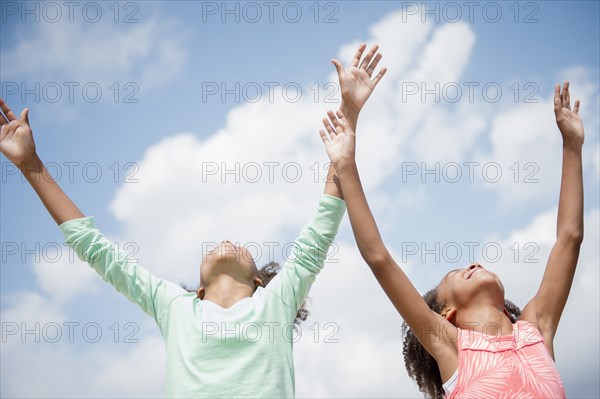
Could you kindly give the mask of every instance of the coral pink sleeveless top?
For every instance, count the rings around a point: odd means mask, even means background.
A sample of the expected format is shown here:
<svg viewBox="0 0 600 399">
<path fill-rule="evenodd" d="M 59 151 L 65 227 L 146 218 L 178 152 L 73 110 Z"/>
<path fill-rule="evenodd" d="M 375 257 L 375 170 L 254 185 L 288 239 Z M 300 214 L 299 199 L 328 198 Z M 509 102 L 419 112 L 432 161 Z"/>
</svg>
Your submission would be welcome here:
<svg viewBox="0 0 600 399">
<path fill-rule="evenodd" d="M 545 346 L 541 334 L 534 324 L 521 320 L 514 323 L 512 335 L 500 336 L 485 335 L 474 331 L 458 329 L 458 375 L 454 389 L 446 397 L 447 399 L 460 398 L 565 398 L 563 383 L 553 360 Z"/>
</svg>

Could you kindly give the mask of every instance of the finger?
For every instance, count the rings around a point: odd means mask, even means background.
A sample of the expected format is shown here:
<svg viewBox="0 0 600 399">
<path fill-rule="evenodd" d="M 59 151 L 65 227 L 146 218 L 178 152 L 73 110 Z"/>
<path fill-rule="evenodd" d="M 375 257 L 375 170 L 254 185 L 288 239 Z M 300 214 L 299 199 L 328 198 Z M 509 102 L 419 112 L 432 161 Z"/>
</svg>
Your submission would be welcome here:
<svg viewBox="0 0 600 399">
<path fill-rule="evenodd" d="M 5 139 L 10 140 L 13 136 L 16 130 L 16 129 L 13 123 L 8 123 L 10 124 L 6 125 L 5 124 L 7 132 L 5 136 Z"/>
<path fill-rule="evenodd" d="M 366 47 L 366 43 L 361 43 L 356 51 L 351 63 L 351 66 L 358 67 L 360 59 Z"/>
<path fill-rule="evenodd" d="M 329 141 L 325 132 L 321 129 L 320 128 L 319 133 L 321 138 L 324 144 L 327 145 L 329 144 Z"/>
<path fill-rule="evenodd" d="M 579 112 L 580 104 L 580 100 L 576 100 L 575 102 L 574 109 L 575 114 L 578 114 Z"/>
<path fill-rule="evenodd" d="M 5 138 L 8 134 L 9 130 L 8 125 L 2 125 L 0 128 L 0 141 L 4 140 Z"/>
<path fill-rule="evenodd" d="M 558 119 L 558 118 L 562 116 L 563 111 L 561 110 L 563 109 L 561 101 L 559 98 L 555 98 L 554 101 L 554 110 L 557 121 Z"/>
<path fill-rule="evenodd" d="M 337 110 L 336 113 L 336 115 L 338 119 L 338 121 L 341 127 L 344 128 L 347 126 L 347 121 L 345 117 L 345 116 L 341 110 Z"/>
<path fill-rule="evenodd" d="M 332 139 L 336 136 L 336 133 L 334 129 L 331 125 L 329 120 L 327 118 L 323 118 L 322 122 L 326 129 Z"/>
<path fill-rule="evenodd" d="M 9 122 L 17 119 L 15 115 L 5 102 L 1 99 L 0 100 L 0 108 L 4 114 L 6 118 Z"/>
<path fill-rule="evenodd" d="M 331 121 L 337 134 L 337 129 L 341 128 L 339 122 L 333 111 L 330 110 L 326 112 Z"/>
<path fill-rule="evenodd" d="M 30 109 L 26 108 L 22 111 L 20 118 L 20 121 L 22 125 L 29 127 L 29 123 L 28 116 L 29 110 Z"/>
<path fill-rule="evenodd" d="M 560 84 L 555 84 L 554 101 L 554 110 L 556 117 L 557 117 L 562 114 L 562 99 L 560 91 Z"/>
<path fill-rule="evenodd" d="M 368 67 L 366 71 L 369 76 L 370 77 L 374 71 L 377 65 L 381 59 L 382 58 L 382 54 L 381 53 L 377 53 L 377 54 L 371 63 Z"/>
<path fill-rule="evenodd" d="M 385 74 L 387 72 L 387 68 L 385 67 L 383 67 L 380 71 L 375 77 L 372 81 L 375 87 L 378 84 L 381 79 Z"/>
<path fill-rule="evenodd" d="M 0 126 L 4 125 L 9 123 L 7 119 L 6 119 L 2 113 L 0 113 Z"/>
<path fill-rule="evenodd" d="M 338 74 L 338 78 L 341 79 L 344 73 L 344 69 L 340 61 L 336 59 L 332 59 L 331 61 L 332 63 L 335 67 Z"/>
<path fill-rule="evenodd" d="M 570 102 L 569 83 L 568 81 L 565 81 L 563 86 L 562 97 L 562 104 L 564 108 L 571 109 Z"/>
<path fill-rule="evenodd" d="M 378 45 L 374 45 L 371 49 L 367 54 L 363 60 L 360 65 L 360 68 L 365 70 L 366 71 L 369 64 L 371 60 L 377 51 L 377 50 L 379 47 Z"/>
</svg>

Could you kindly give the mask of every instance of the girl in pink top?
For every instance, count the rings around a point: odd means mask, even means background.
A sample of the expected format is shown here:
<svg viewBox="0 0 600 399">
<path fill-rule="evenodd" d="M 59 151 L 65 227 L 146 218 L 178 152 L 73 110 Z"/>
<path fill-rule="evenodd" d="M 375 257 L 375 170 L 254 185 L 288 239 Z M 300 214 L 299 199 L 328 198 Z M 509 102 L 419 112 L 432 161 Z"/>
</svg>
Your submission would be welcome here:
<svg viewBox="0 0 600 399">
<path fill-rule="evenodd" d="M 422 392 L 434 398 L 564 398 L 565 392 L 554 362 L 553 339 L 572 284 L 583 236 L 582 146 L 584 139 L 584 128 L 578 112 L 580 103 L 576 101 L 572 111 L 570 106 L 569 83 L 565 82 L 563 88 L 556 84 L 554 99 L 556 121 L 563 139 L 562 177 L 558 213 L 557 239 L 550 255 L 538 292 L 522 311 L 505 299 L 504 287 L 497 275 L 477 263 L 449 272 L 436 287 L 422 297 L 392 257 L 383 243 L 363 192 L 355 161 L 355 134 L 342 112 L 330 112 L 323 122 L 328 133 L 320 131 L 328 154 L 337 171 L 354 234 L 361 254 L 391 301 L 405 321 L 404 355 L 409 375 L 414 379 Z M 351 68 L 345 72 L 335 60 L 343 89 L 344 81 L 364 79 L 374 69 L 369 65 L 359 64 L 356 59 Z"/>
</svg>

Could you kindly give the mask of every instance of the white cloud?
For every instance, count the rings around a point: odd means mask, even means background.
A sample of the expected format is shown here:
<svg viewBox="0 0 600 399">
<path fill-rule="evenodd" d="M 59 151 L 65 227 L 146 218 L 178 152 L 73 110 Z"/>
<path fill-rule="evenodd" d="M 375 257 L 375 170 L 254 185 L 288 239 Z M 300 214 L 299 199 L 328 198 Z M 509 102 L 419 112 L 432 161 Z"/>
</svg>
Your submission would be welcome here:
<svg viewBox="0 0 600 399">
<path fill-rule="evenodd" d="M 166 397 L 164 344 L 160 335 L 146 335 L 136 344 L 112 343 L 93 344 L 80 342 L 70 343 L 63 338 L 57 343 L 42 342 L 37 344 L 31 340 L 31 336 L 25 342 L 10 346 L 2 345 L 2 397 L 33 397 L 54 398 L 77 397 L 110 397 L 114 398 L 133 397 Z"/>
<path fill-rule="evenodd" d="M 58 303 L 63 303 L 81 294 L 93 294 L 98 292 L 98 274 L 88 265 L 80 261 L 75 253 L 67 247 L 61 247 L 60 253 L 50 254 L 47 250 L 44 254 L 44 259 L 40 262 L 33 264 L 33 271 L 35 275 L 37 284 L 44 293 Z M 70 251 L 72 259 L 70 259 L 67 251 Z"/>
<path fill-rule="evenodd" d="M 324 112 L 324 106 L 307 99 L 294 103 L 265 101 L 237 106 L 228 114 L 225 126 L 201 142 L 190 134 L 183 133 L 165 139 L 149 148 L 139 163 L 139 183 L 122 186 L 111 204 L 111 210 L 123 224 L 126 236 L 140 242 L 140 261 L 163 276 L 176 280 L 196 281 L 204 243 L 228 239 L 242 243 L 256 242 L 262 244 L 305 222 L 322 189 L 327 158 L 317 132 Z M 403 79 L 430 79 L 441 81 L 458 79 L 466 65 L 475 41 L 473 32 L 467 24 L 453 24 L 433 30 L 431 26 L 419 22 L 399 23 L 402 14 L 396 13 L 376 25 L 372 31 L 382 45 L 391 41 L 402 43 L 408 54 L 414 54 L 414 62 L 409 66 L 406 56 L 398 57 L 396 48 L 389 46 L 388 52 L 395 52 L 383 63 L 392 71 L 409 67 L 405 75 L 391 74 L 384 79 L 366 108 L 359 124 L 359 138 L 358 163 L 369 167 L 361 170 L 366 190 L 371 191 L 394 173 L 400 157 L 402 141 L 410 134 L 410 128 L 429 118 L 436 127 L 447 124 L 449 114 L 435 105 L 423 104 L 418 99 L 410 103 L 418 112 L 398 114 L 398 93 L 392 89 Z M 482 125 L 475 119 L 470 128 L 459 130 L 453 152 L 463 153 Z M 228 175 L 208 175 L 207 170 L 217 167 L 219 171 L 234 169 L 237 164 L 240 169 Z M 343 62 L 347 63 L 352 54 L 349 46 L 343 46 L 340 54 Z M 295 177 L 296 167 L 284 168 L 300 164 L 302 177 L 298 182 L 289 183 Z M 258 182 L 249 182 L 257 169 L 263 174 Z M 269 180 L 269 162 L 275 162 L 273 180 Z M 319 163 L 319 178 L 315 180 L 315 162 Z M 328 79 L 336 81 L 337 77 L 333 68 Z M 452 63 L 443 59 L 452 53 Z M 405 40 L 410 35 L 415 40 Z M 468 112 L 461 108 L 460 114 Z"/>
<path fill-rule="evenodd" d="M 497 183 L 484 185 L 494 191 L 508 204 L 533 202 L 540 198 L 557 198 L 559 182 L 561 174 L 562 138 L 555 121 L 553 106 L 553 87 L 540 88 L 540 102 L 516 104 L 493 115 L 489 137 L 491 150 L 488 154 L 478 150 L 477 160 L 484 165 L 496 162 L 501 166 L 503 176 Z M 561 72 L 561 76 L 568 75 L 572 99 L 578 98 L 582 101 L 581 115 L 585 125 L 586 136 L 585 154 L 597 145 L 598 136 L 590 133 L 598 130 L 598 115 L 593 110 L 594 104 L 598 104 L 598 88 L 591 75 L 591 71 L 583 67 L 570 67 Z M 584 156 L 584 168 L 589 169 L 593 164 Z"/>
<path fill-rule="evenodd" d="M 23 336 L 27 337 L 26 330 L 37 331 L 44 325 L 50 323 L 63 323 L 65 318 L 62 312 L 50 298 L 37 292 L 31 291 L 26 291 L 17 293 L 3 294 L 2 301 L 6 304 L 6 308 L 2 312 L 2 316 L 3 330 L 3 337 L 9 345 L 16 340 L 20 340 Z M 2 348 L 6 348 L 4 341 Z M 4 336 L 5 331 L 8 335 Z"/>
<path fill-rule="evenodd" d="M 53 23 L 39 23 L 22 27 L 15 45 L 4 52 L 1 63 L 4 81 L 27 77 L 28 81 L 38 81 L 43 85 L 49 82 L 56 82 L 63 88 L 66 96 L 68 88 L 61 85 L 65 82 L 77 82 L 82 86 L 90 82 L 97 82 L 106 92 L 114 81 L 123 85 L 128 82 L 136 82 L 141 92 L 168 84 L 176 77 L 188 58 L 184 44 L 187 34 L 175 21 L 162 19 L 156 16 L 131 24 L 116 24 L 109 18 L 96 23 L 86 23 L 82 21 Z"/>
<path fill-rule="evenodd" d="M 461 103 L 458 110 L 447 110 L 442 108 L 433 108 L 419 131 L 410 142 L 410 148 L 416 159 L 427 162 L 430 168 L 436 162 L 461 162 L 469 151 L 475 146 L 477 137 L 482 133 L 487 124 L 482 115 L 476 115 L 466 116 L 473 111 L 468 105 Z M 457 111 L 459 115 L 464 118 L 457 117 Z"/>
</svg>

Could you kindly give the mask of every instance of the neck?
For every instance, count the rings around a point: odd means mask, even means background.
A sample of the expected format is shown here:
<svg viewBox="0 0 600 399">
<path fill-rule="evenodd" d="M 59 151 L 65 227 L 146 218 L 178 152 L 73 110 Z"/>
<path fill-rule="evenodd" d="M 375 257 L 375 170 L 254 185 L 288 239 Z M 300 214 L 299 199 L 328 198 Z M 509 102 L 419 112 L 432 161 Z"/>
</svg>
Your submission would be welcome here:
<svg viewBox="0 0 600 399">
<path fill-rule="evenodd" d="M 480 306 L 463 309 L 457 314 L 455 323 L 458 328 L 478 332 L 483 334 L 496 336 L 512 334 L 513 326 L 510 320 L 504 312 L 504 307 L 498 307 L 490 305 L 480 305 Z"/>
<path fill-rule="evenodd" d="M 244 298 L 251 297 L 255 290 L 249 285 L 240 283 L 236 281 L 228 279 L 220 279 L 210 284 L 211 285 L 205 289 L 205 294 L 203 299 L 213 302 L 224 308 L 228 308 Z"/>
</svg>

